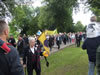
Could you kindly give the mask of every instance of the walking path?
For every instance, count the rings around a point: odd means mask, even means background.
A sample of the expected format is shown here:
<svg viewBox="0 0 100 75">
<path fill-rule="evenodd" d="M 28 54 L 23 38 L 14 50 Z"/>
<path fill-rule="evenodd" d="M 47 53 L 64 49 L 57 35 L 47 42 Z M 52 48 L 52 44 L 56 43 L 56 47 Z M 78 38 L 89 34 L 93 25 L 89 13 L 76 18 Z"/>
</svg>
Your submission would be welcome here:
<svg viewBox="0 0 100 75">
<path fill-rule="evenodd" d="M 66 43 L 66 45 L 63 44 L 63 42 L 60 46 L 60 49 L 57 48 L 59 47 L 55 44 L 53 47 L 51 52 L 49 53 L 52 54 L 60 50 L 62 50 L 62 49 L 74 44 L 76 43 Z M 41 57 L 42 60 L 44 57 Z"/>
<path fill-rule="evenodd" d="M 75 43 L 66 43 L 66 45 L 63 44 L 63 42 L 60 46 L 60 49 L 58 49 L 57 45 L 54 45 L 51 52 L 49 53 L 51 54 L 58 51 L 71 45 Z"/>
</svg>

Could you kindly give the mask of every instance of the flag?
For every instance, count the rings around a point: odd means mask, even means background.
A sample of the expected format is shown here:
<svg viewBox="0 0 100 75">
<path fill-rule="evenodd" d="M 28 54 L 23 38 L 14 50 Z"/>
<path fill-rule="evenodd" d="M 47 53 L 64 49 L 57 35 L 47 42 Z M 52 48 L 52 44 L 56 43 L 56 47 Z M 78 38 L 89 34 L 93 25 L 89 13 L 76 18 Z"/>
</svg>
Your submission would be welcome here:
<svg viewBox="0 0 100 75">
<path fill-rule="evenodd" d="M 53 30 L 55 31 L 47 30 L 44 32 L 48 35 L 53 35 L 57 34 L 57 29 Z"/>
<path fill-rule="evenodd" d="M 43 32 L 38 39 L 42 44 L 45 50 L 48 54 L 49 56 L 50 52 L 48 44 L 49 44 L 49 43 L 47 39 L 46 38 L 45 32 Z"/>
<path fill-rule="evenodd" d="M 42 33 L 39 29 L 37 33 L 35 34 L 40 35 L 42 34 L 40 33 Z"/>
<path fill-rule="evenodd" d="M 58 34 L 57 30 L 56 28 L 53 32 L 54 34 Z"/>
</svg>

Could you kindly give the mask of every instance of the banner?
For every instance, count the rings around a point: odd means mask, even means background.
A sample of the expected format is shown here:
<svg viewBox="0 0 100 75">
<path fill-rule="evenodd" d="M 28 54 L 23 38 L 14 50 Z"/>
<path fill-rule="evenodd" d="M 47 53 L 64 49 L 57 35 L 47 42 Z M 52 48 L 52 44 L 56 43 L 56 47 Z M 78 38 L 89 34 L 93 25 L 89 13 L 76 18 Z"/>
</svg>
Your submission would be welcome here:
<svg viewBox="0 0 100 75">
<path fill-rule="evenodd" d="M 46 30 L 45 33 L 48 35 L 54 35 L 58 34 L 57 31 L 57 29 L 53 30 L 55 31 Z"/>
<path fill-rule="evenodd" d="M 46 38 L 45 32 L 43 32 L 38 39 L 42 44 L 45 50 L 48 54 L 49 55 L 50 54 L 50 50 L 48 45 L 49 43 L 47 39 Z"/>
</svg>

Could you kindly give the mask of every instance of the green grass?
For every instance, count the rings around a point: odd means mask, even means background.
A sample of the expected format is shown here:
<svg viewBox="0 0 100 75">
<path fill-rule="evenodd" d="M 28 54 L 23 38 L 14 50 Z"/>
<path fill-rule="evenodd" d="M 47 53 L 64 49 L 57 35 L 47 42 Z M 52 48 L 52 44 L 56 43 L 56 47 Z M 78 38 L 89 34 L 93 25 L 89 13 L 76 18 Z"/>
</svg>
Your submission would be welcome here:
<svg viewBox="0 0 100 75">
<path fill-rule="evenodd" d="M 82 48 L 78 48 L 73 45 L 71 46 L 70 46 L 66 48 L 64 48 L 64 49 L 52 54 L 48 57 L 48 60 L 50 64 L 49 67 L 46 67 L 46 64 L 44 60 L 45 59 L 41 60 L 41 71 L 42 69 L 41 75 L 88 75 L 88 57 L 86 51 L 81 49 Z"/>
<path fill-rule="evenodd" d="M 45 62 L 44 60 L 41 60 L 41 64 L 42 74 L 40 75 L 87 75 L 88 73 L 88 58 L 86 52 L 87 51 L 84 51 L 80 48 L 78 48 L 73 45 L 74 46 L 70 46 L 66 48 L 64 48 L 64 49 L 57 52 L 48 57 L 48 62 L 49 60 L 50 66 L 48 67 L 46 67 Z"/>
</svg>

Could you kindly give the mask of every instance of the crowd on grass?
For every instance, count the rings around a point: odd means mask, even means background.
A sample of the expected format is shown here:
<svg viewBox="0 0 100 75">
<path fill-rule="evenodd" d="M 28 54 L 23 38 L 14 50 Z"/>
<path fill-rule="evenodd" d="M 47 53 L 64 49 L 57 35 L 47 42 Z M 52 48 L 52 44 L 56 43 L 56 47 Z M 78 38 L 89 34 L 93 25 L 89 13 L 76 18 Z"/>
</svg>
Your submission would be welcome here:
<svg viewBox="0 0 100 75">
<path fill-rule="evenodd" d="M 94 75 L 95 68 L 96 66 L 97 71 L 97 75 L 100 75 L 100 42 L 100 26 L 98 22 L 95 21 L 97 21 L 96 16 L 94 16 L 90 18 L 91 22 L 86 28 L 86 33 L 84 32 L 70 33 L 72 32 L 66 33 L 66 32 L 53 35 L 46 35 L 46 42 L 45 40 L 43 44 L 38 38 L 43 34 L 38 35 L 38 34 L 32 36 L 28 36 L 20 34 L 19 35 L 17 41 L 15 39 L 13 36 L 13 35 L 8 36 L 9 34 L 9 27 L 7 23 L 3 20 L 0 20 L 0 75 L 24 75 L 25 72 L 26 75 L 26 71 L 24 72 L 24 68 L 28 70 L 27 71 L 28 75 L 33 75 L 33 70 L 35 70 L 36 74 L 37 75 L 41 75 L 41 67 L 40 58 L 42 55 L 45 59 L 47 68 L 49 66 L 49 62 L 48 62 L 47 58 L 49 54 L 45 49 L 48 47 L 49 47 L 51 52 L 53 49 L 51 48 L 55 45 L 57 45 L 58 50 L 60 49 L 62 45 L 66 45 L 70 43 L 72 43 L 76 44 L 77 47 L 80 47 L 80 42 L 83 41 L 82 49 L 85 49 L 87 51 L 89 63 L 88 62 L 89 66 L 88 75 Z"/>
<path fill-rule="evenodd" d="M 32 75 L 33 73 L 33 69 L 35 69 L 37 75 L 40 75 L 41 73 L 40 57 L 41 56 L 45 56 L 43 55 L 44 49 L 43 51 L 43 46 L 39 40 L 38 41 L 39 36 L 42 36 L 37 34 L 32 36 L 26 36 L 25 33 L 22 37 L 21 33 L 18 37 L 18 38 L 17 42 L 14 37 L 12 36 L 14 35 L 10 35 L 9 39 L 8 40 L 9 43 L 16 48 L 17 48 L 18 51 L 20 56 L 21 64 L 23 64 L 24 69 L 27 65 L 27 69 L 28 75 Z M 86 38 L 86 33 L 84 32 L 70 33 L 72 32 L 68 33 L 64 32 L 65 33 L 61 33 L 54 35 L 46 35 L 46 39 L 48 42 L 48 46 L 50 49 L 51 52 L 54 45 L 57 45 L 57 47 L 59 50 L 61 46 L 64 45 L 71 43 L 75 43 L 77 47 L 80 47 L 80 42 L 85 40 Z M 30 62 L 34 62 L 35 63 L 30 63 Z M 48 65 L 48 62 L 47 63 Z"/>
</svg>

